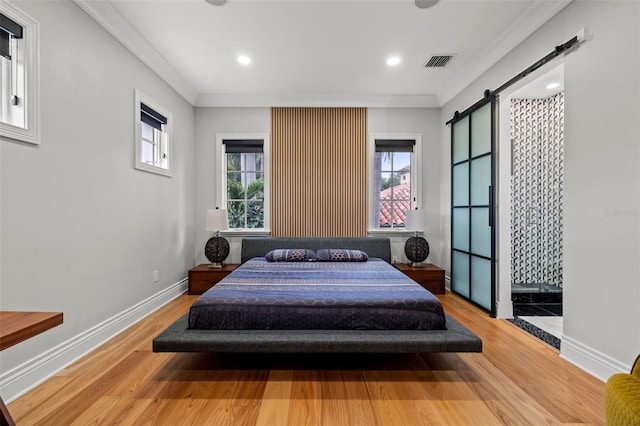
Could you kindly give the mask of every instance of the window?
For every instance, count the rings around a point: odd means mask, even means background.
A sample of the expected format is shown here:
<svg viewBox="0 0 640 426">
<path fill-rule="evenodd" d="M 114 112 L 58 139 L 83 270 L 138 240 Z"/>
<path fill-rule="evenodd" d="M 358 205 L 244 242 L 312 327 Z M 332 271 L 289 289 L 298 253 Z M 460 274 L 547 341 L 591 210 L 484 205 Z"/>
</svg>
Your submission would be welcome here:
<svg viewBox="0 0 640 426">
<path fill-rule="evenodd" d="M 244 228 L 249 229 L 264 228 L 264 165 L 263 144 L 262 140 L 225 140 L 226 170 L 226 192 L 227 210 L 230 228 Z"/>
<path fill-rule="evenodd" d="M 371 211 L 371 229 L 386 230 L 404 229 L 406 225 L 406 210 L 419 207 L 416 198 L 418 191 L 417 185 L 419 170 L 417 166 L 419 136 L 397 138 L 387 137 L 372 137 L 372 147 L 373 154 L 372 163 L 371 196 L 372 204 Z"/>
<path fill-rule="evenodd" d="M 268 163 L 268 152 L 265 148 L 265 138 L 252 136 L 239 138 L 233 137 L 223 137 L 219 135 L 220 149 L 223 160 L 222 192 L 223 196 L 221 204 L 226 206 L 228 216 L 229 228 L 233 229 L 256 230 L 263 230 L 267 228 L 268 218 L 268 203 L 265 195 L 268 191 L 268 181 L 266 173 L 266 167 Z"/>
<path fill-rule="evenodd" d="M 136 169 L 143 170 L 168 176 L 172 176 L 171 164 L 172 114 L 144 95 L 140 92 L 136 90 L 135 94 L 136 128 L 135 145 L 136 143 Z"/>
<path fill-rule="evenodd" d="M 167 118 L 153 110 L 142 102 L 141 107 L 141 154 L 140 161 L 148 165 L 168 169 L 167 148 L 167 140 L 165 130 L 167 123 Z"/>
<path fill-rule="evenodd" d="M 39 136 L 38 85 L 38 68 L 37 53 L 38 30 L 37 23 L 14 6 L 3 1 L 3 11 L 0 15 L 0 120 L 1 127 L 0 136 L 36 144 L 40 143 Z"/>
</svg>

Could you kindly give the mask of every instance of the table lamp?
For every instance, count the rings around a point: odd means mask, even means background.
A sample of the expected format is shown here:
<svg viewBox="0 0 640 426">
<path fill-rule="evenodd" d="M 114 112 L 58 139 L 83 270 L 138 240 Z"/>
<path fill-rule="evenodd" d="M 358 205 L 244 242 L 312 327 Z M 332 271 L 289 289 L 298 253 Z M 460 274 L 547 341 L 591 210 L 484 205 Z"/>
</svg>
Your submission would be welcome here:
<svg viewBox="0 0 640 426">
<path fill-rule="evenodd" d="M 223 262 L 228 256 L 230 249 L 229 243 L 225 238 L 220 236 L 220 231 L 228 229 L 228 224 L 227 211 L 224 209 L 216 209 L 207 210 L 206 230 L 215 232 L 215 236 L 211 237 L 207 242 L 205 246 L 205 255 L 211 263 L 208 267 L 215 268 L 222 268 Z"/>
<path fill-rule="evenodd" d="M 425 266 L 421 263 L 429 256 L 429 246 L 427 240 L 419 235 L 420 232 L 423 232 L 426 227 L 426 218 L 424 210 L 413 209 L 411 210 L 407 210 L 406 214 L 405 229 L 414 231 L 414 235 L 407 240 L 405 244 L 405 255 L 411 262 L 411 266 L 416 267 Z"/>
</svg>

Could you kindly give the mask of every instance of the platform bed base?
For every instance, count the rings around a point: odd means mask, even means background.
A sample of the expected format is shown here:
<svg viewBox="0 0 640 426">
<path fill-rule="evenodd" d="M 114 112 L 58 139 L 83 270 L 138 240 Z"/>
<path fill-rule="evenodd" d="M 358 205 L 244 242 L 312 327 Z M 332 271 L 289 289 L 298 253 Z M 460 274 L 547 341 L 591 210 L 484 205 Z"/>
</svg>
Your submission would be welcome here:
<svg viewBox="0 0 640 426">
<path fill-rule="evenodd" d="M 215 330 L 197 330 L 188 328 L 188 314 L 182 317 L 153 340 L 153 352 L 233 352 L 256 353 L 411 353 L 434 352 L 482 352 L 482 341 L 470 331 L 446 313 L 446 330 L 405 331 L 391 330 Z M 241 259 L 243 263 L 251 258 L 263 256 L 270 250 L 278 248 L 308 248 L 314 250 L 325 248 L 342 248 L 363 250 L 371 257 L 378 257 L 391 263 L 390 239 L 375 237 L 357 238 L 281 238 L 255 237 L 242 239 Z"/>
<path fill-rule="evenodd" d="M 482 352 L 482 343 L 480 339 L 446 313 L 447 330 L 402 331 L 396 330 L 196 330 L 188 329 L 188 315 L 187 313 L 153 340 L 153 352 L 230 352 L 253 353 L 412 353 L 435 352 Z"/>
</svg>

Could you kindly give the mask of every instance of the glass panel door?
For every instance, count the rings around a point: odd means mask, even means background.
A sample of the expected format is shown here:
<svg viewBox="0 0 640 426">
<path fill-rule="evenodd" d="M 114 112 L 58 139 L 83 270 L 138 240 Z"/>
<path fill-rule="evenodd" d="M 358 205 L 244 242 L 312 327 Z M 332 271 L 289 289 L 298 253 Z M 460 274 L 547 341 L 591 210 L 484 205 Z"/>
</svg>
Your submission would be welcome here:
<svg viewBox="0 0 640 426">
<path fill-rule="evenodd" d="M 452 291 L 464 297 L 494 314 L 495 310 L 495 236 L 493 222 L 494 214 L 493 191 L 495 179 L 494 174 L 495 161 L 493 156 L 495 142 L 494 131 L 495 97 L 491 96 L 486 101 L 475 106 L 469 113 L 452 121 L 452 201 L 451 224 L 452 236 L 451 271 Z"/>
</svg>

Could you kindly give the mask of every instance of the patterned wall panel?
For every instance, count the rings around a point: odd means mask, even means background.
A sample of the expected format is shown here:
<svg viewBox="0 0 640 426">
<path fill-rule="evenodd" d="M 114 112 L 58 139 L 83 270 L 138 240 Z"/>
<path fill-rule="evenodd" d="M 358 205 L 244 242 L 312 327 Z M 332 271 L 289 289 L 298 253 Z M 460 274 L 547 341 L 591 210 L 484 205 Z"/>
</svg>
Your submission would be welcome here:
<svg viewBox="0 0 640 426">
<path fill-rule="evenodd" d="M 362 237 L 367 235 L 367 108 L 287 108 L 273 107 L 271 113 L 271 235 L 277 237 Z"/>
<path fill-rule="evenodd" d="M 513 99 L 511 103 L 511 136 L 513 147 L 513 155 L 511 184 L 512 198 L 511 221 L 512 255 L 512 284 L 539 285 L 549 284 L 562 287 L 563 227 L 562 223 L 563 205 L 564 117 L 564 99 L 563 92 L 545 99 Z"/>
</svg>

